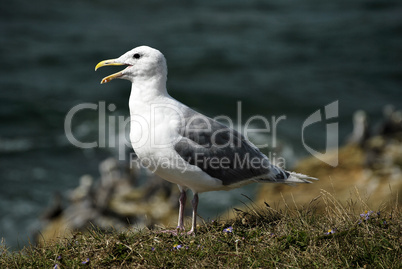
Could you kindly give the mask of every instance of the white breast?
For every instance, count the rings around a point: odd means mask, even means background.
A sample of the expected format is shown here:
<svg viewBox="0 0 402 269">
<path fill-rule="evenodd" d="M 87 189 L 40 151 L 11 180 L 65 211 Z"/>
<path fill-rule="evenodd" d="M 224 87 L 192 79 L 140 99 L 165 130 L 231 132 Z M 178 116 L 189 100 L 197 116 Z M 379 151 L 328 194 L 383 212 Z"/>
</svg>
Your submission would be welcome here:
<svg viewBox="0 0 402 269">
<path fill-rule="evenodd" d="M 197 193 L 214 189 L 218 190 L 223 188 L 221 181 L 211 177 L 205 173 L 198 167 L 188 164 L 174 149 L 175 143 L 182 138 L 178 128 L 184 124 L 184 117 L 183 112 L 187 107 L 170 97 L 156 100 L 160 102 L 148 103 L 140 102 L 136 101 L 130 102 L 130 112 L 131 116 L 130 135 L 131 143 L 142 164 L 150 170 L 166 180 L 171 182 L 193 190 Z"/>
</svg>

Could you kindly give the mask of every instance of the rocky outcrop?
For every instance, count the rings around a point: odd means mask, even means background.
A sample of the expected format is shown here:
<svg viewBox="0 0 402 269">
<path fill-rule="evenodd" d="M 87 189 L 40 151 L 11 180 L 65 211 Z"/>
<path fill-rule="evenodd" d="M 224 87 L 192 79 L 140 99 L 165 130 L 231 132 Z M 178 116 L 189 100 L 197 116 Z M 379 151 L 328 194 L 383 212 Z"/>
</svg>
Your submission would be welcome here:
<svg viewBox="0 0 402 269">
<path fill-rule="evenodd" d="M 113 157 L 100 163 L 100 178 L 96 181 L 89 175 L 82 176 L 78 187 L 66 193 L 67 207 L 62 207 L 60 195 L 55 195 L 55 200 L 42 216 L 42 228 L 36 237 L 39 245 L 57 238 L 63 238 L 71 236 L 76 231 L 86 232 L 89 227 L 93 226 L 106 231 L 111 229 L 120 231 L 130 229 L 149 227 L 156 225 L 171 225 L 177 221 L 178 203 L 177 198 L 179 194 L 176 186 L 138 168 L 128 169 L 127 164 L 118 162 Z"/>
<path fill-rule="evenodd" d="M 353 201 L 360 200 L 360 205 L 362 204 L 373 209 L 377 209 L 390 206 L 396 203 L 402 204 L 402 143 L 401 120 L 396 111 L 389 120 L 385 121 L 377 135 L 368 138 L 363 136 L 340 148 L 339 152 L 334 151 L 326 154 L 328 161 L 332 158 L 338 158 L 339 163 L 335 168 L 312 156 L 299 161 L 293 170 L 321 179 L 313 184 L 299 184 L 296 188 L 279 184 L 268 184 L 262 185 L 257 194 L 256 202 L 259 206 L 266 202 L 280 208 L 286 206 L 299 207 L 308 205 L 313 199 L 317 198 L 314 203 L 315 208 L 321 210 L 326 206 L 325 202 L 320 198 L 323 193 L 329 193 L 339 202 L 353 206 Z"/>
</svg>

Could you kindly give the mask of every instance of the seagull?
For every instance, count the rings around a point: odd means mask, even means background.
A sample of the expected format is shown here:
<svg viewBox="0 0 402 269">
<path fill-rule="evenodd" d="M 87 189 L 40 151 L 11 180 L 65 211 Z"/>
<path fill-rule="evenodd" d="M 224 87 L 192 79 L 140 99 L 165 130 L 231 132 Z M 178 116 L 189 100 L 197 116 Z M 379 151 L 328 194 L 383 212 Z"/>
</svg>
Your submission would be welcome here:
<svg viewBox="0 0 402 269">
<path fill-rule="evenodd" d="M 357 145 L 364 146 L 364 144 L 370 137 L 370 128 L 368 118 L 366 113 L 362 110 L 357 110 L 353 115 L 353 131 L 351 135 L 349 137 L 347 142 L 351 144 L 355 144 Z"/>
<path fill-rule="evenodd" d="M 266 156 L 240 133 L 190 108 L 169 95 L 166 88 L 167 76 L 167 66 L 165 57 L 159 50 L 146 46 L 139 46 L 125 53 L 118 58 L 101 61 L 95 66 L 95 72 L 99 67 L 121 65 L 128 66 L 123 70 L 108 76 L 102 79 L 101 84 L 109 82 L 114 79 L 123 79 L 128 80 L 132 83 L 129 101 L 130 117 L 130 142 L 141 163 L 162 178 L 172 183 L 177 184 L 180 191 L 178 225 L 176 231 L 184 232 L 184 209 L 186 201 L 186 192 L 189 188 L 193 192 L 192 207 L 192 226 L 188 234 L 195 235 L 198 201 L 198 194 L 204 192 L 234 189 L 254 182 L 273 183 L 309 183 L 316 178 L 293 172 L 286 171 L 272 164 Z"/>
</svg>

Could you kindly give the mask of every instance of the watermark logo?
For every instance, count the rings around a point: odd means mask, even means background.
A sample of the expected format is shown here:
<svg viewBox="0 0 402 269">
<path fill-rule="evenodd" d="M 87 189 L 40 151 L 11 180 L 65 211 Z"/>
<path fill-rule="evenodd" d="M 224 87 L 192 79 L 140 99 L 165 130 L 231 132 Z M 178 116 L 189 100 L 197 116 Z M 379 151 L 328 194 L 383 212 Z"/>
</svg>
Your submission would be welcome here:
<svg viewBox="0 0 402 269">
<path fill-rule="evenodd" d="M 221 160 L 209 159 L 210 165 L 222 164 L 221 168 L 226 170 L 227 156 L 221 156 L 223 152 L 231 152 L 233 158 L 244 158 L 244 156 L 237 156 L 244 144 L 243 136 L 246 140 L 258 136 L 263 139 L 254 144 L 260 150 L 268 151 L 267 156 L 272 163 L 284 168 L 286 167 L 285 159 L 281 155 L 280 149 L 283 145 L 277 138 L 278 129 L 284 125 L 287 119 L 287 115 L 265 117 L 261 115 L 254 115 L 243 120 L 241 101 L 237 103 L 237 118 L 234 122 L 229 116 L 221 115 L 211 119 L 201 114 L 195 114 L 190 116 L 175 106 L 167 104 L 151 104 L 144 113 L 129 116 L 116 115 L 116 105 L 101 101 L 97 103 L 84 103 L 74 106 L 66 115 L 64 124 L 66 137 L 72 145 L 83 149 L 98 148 L 106 148 L 113 149 L 117 154 L 119 160 L 134 161 L 127 154 L 129 148 L 137 149 L 146 147 L 148 151 L 161 152 L 165 149 L 174 147 L 184 137 L 194 142 L 192 146 L 207 148 L 212 148 L 219 151 Z M 318 159 L 334 167 L 338 165 L 338 123 L 333 121 L 339 117 L 338 100 L 331 103 L 309 115 L 302 125 L 300 131 L 302 144 L 309 153 Z M 92 127 L 97 130 L 97 136 L 91 138 L 89 142 L 81 137 L 77 137 L 72 124 L 75 119 L 79 119 L 81 113 L 91 113 L 96 115 L 97 125 Z M 326 127 L 326 145 L 324 153 L 316 150 L 306 142 L 305 130 L 310 126 L 323 121 L 327 122 Z M 151 154 L 165 159 L 158 160 L 154 159 L 139 160 L 141 167 L 146 167 L 154 171 L 159 167 L 169 167 L 169 163 L 174 164 L 174 156 L 159 156 L 159 154 Z M 236 149 L 232 151 L 226 149 L 231 147 Z M 220 121 L 223 125 L 219 124 L 214 121 Z M 201 157 L 196 160 L 204 161 Z M 128 136 L 128 129 L 132 129 Z"/>
<path fill-rule="evenodd" d="M 82 149 L 105 148 L 118 149 L 119 160 L 124 160 L 126 157 L 126 148 L 132 146 L 126 135 L 130 121 L 130 117 L 109 115 L 107 114 L 116 111 L 116 105 L 112 104 L 107 105 L 103 100 L 97 104 L 93 103 L 85 103 L 79 104 L 70 109 L 65 118 L 64 125 L 64 129 L 66 137 L 71 144 Z M 81 113 L 86 112 L 89 110 L 97 113 L 98 123 L 97 127 L 98 129 L 98 133 L 97 140 L 89 142 L 80 141 L 73 132 L 73 119 Z"/>
<path fill-rule="evenodd" d="M 339 135 L 338 126 L 338 122 L 326 123 L 326 145 L 324 153 L 318 151 L 307 145 L 304 134 L 306 127 L 321 121 L 326 120 L 332 120 L 338 117 L 339 112 L 338 101 L 334 101 L 324 107 L 323 113 L 324 115 L 324 120 L 321 114 L 320 108 L 310 115 L 303 123 L 301 132 L 302 136 L 302 141 L 303 145 L 308 152 L 316 158 L 334 167 L 338 166 L 338 144 L 339 140 L 338 135 Z"/>
</svg>

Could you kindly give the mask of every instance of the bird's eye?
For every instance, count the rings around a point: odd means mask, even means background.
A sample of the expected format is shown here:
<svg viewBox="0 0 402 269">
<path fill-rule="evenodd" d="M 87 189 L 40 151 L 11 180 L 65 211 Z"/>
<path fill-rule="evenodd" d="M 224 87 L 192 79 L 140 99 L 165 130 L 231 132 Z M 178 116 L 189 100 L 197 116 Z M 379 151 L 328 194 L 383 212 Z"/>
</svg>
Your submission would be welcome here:
<svg viewBox="0 0 402 269">
<path fill-rule="evenodd" d="M 138 59 L 142 56 L 138 53 L 135 53 L 133 56 L 133 58 Z"/>
</svg>

